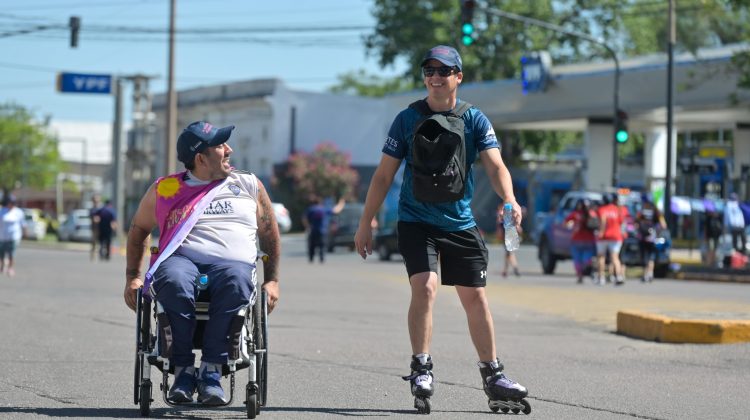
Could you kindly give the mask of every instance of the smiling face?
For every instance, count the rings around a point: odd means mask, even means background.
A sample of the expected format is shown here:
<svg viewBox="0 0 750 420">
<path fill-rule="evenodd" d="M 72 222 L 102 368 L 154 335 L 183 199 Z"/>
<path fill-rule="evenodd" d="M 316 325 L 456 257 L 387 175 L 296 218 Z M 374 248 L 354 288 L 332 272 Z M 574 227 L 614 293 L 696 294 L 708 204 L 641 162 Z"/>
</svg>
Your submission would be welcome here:
<svg viewBox="0 0 750 420">
<path fill-rule="evenodd" d="M 441 76 L 437 70 L 430 76 L 424 76 L 424 83 L 428 91 L 428 95 L 438 100 L 443 101 L 451 99 L 455 99 L 458 85 L 461 83 L 463 74 L 455 68 L 448 76 Z M 435 59 L 431 59 L 425 63 L 424 67 L 440 68 L 446 65 Z"/>
<path fill-rule="evenodd" d="M 195 161 L 196 165 L 194 173 L 199 178 L 205 180 L 214 180 L 223 179 L 230 175 L 231 169 L 229 162 L 229 158 L 234 150 L 226 143 L 213 147 L 209 147 L 202 152 L 197 154 Z"/>
</svg>

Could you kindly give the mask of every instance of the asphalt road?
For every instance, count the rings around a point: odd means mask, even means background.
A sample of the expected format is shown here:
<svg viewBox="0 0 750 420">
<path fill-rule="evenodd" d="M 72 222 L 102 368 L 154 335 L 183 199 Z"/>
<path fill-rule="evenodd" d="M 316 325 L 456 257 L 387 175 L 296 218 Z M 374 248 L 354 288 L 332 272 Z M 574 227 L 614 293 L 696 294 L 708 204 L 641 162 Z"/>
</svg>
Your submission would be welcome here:
<svg viewBox="0 0 750 420">
<path fill-rule="evenodd" d="M 733 314 L 750 313 L 750 285 L 739 284 L 665 280 L 646 285 L 631 280 L 624 287 L 576 285 L 570 262 L 562 263 L 559 275 L 542 277 L 531 248 L 521 248 L 522 278 L 500 278 L 500 249 L 492 246 L 488 292 L 495 321 L 499 356 L 506 366 L 506 374 L 530 388 L 531 418 L 550 419 L 747 419 L 750 412 L 750 343 L 725 345 L 660 344 L 613 334 L 616 310 L 643 308 Z M 278 309 L 270 317 L 269 400 L 259 419 L 312 419 L 361 417 L 411 418 L 415 415 L 408 386 L 400 377 L 409 373 L 410 352 L 405 322 L 409 293 L 401 261 L 380 262 L 375 255 L 365 261 L 343 250 L 330 255 L 325 265 L 307 263 L 300 235 L 289 235 L 283 239 L 282 294 Z M 18 251 L 16 278 L 0 277 L 0 313 L 2 338 L 0 345 L 0 418 L 125 418 L 138 416 L 132 393 L 135 326 L 134 316 L 122 302 L 124 258 L 118 254 L 110 263 L 91 263 L 83 247 L 65 250 L 25 245 Z M 437 387 L 431 418 L 460 419 L 483 418 L 489 414 L 463 312 L 452 289 L 440 288 L 436 308 L 433 354 Z M 153 417 L 182 418 L 245 418 L 242 394 L 237 396 L 233 405 L 222 409 L 177 409 L 166 406 L 157 393 L 153 407 Z M 238 373 L 237 383 L 241 391 L 246 381 L 245 372 Z"/>
</svg>

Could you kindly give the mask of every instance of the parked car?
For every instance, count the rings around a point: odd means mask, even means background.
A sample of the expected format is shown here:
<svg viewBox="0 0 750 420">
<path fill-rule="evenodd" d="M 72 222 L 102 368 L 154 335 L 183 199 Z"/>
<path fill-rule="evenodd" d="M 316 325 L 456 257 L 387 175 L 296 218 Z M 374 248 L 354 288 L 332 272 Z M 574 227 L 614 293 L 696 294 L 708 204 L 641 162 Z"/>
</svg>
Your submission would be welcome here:
<svg viewBox="0 0 750 420">
<path fill-rule="evenodd" d="M 57 235 L 59 241 L 90 242 L 92 239 L 92 223 L 88 209 L 76 209 L 71 211 L 60 225 Z"/>
<path fill-rule="evenodd" d="M 47 229 L 47 223 L 43 216 L 41 209 L 29 208 L 22 208 L 25 216 L 25 226 L 23 232 L 23 239 L 40 240 L 45 237 Z"/>
<path fill-rule="evenodd" d="M 363 203 L 347 203 L 340 213 L 332 215 L 329 227 L 329 231 L 327 245 L 328 252 L 333 252 L 336 247 L 343 246 L 348 248 L 352 251 L 355 249 L 354 238 L 364 207 Z"/>
<path fill-rule="evenodd" d="M 399 254 L 398 246 L 397 229 L 395 223 L 391 226 L 387 227 L 379 227 L 375 234 L 374 243 L 374 249 L 378 252 L 379 260 L 383 261 L 387 261 L 391 259 L 392 255 Z"/>
<path fill-rule="evenodd" d="M 586 199 L 598 205 L 602 203 L 602 193 L 589 191 L 571 191 L 564 195 L 553 213 L 546 218 L 537 238 L 538 254 L 544 274 L 554 274 L 557 262 L 572 258 L 570 253 L 572 229 L 564 223 L 565 218 L 574 208 L 579 199 Z M 621 261 L 627 266 L 645 266 L 641 258 L 639 243 L 631 221 L 626 222 L 628 236 L 624 242 L 620 254 Z M 669 270 L 671 241 L 667 230 L 659 233 L 656 241 L 657 257 L 654 271 L 655 277 L 665 277 Z M 630 216 L 634 217 L 640 207 L 640 202 L 637 194 L 629 194 L 621 204 L 627 206 Z"/>
<path fill-rule="evenodd" d="M 280 233 L 286 233 L 290 231 L 292 224 L 289 211 L 288 210 L 283 203 L 272 203 Z"/>
</svg>

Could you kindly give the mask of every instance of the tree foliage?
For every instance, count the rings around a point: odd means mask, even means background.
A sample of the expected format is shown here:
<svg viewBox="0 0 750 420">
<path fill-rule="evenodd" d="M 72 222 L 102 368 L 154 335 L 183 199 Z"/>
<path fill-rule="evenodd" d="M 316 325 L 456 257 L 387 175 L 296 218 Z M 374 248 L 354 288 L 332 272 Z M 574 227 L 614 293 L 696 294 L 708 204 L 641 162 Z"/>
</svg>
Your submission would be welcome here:
<svg viewBox="0 0 750 420">
<path fill-rule="evenodd" d="M 45 126 L 35 121 L 31 113 L 21 106 L 13 104 L 1 104 L 0 109 L 0 187 L 6 193 L 21 186 L 39 190 L 48 188 L 54 185 L 58 173 L 62 171 L 63 165 L 58 150 L 58 144 L 56 139 L 47 133 Z"/>
<path fill-rule="evenodd" d="M 464 62 L 464 81 L 474 81 L 516 78 L 520 77 L 520 57 L 527 52 L 542 50 L 549 51 L 555 64 L 607 59 L 612 59 L 606 49 L 582 38 L 497 16 L 477 10 L 475 14 L 476 42 L 469 47 L 462 47 L 460 41 L 460 0 L 376 0 L 372 12 L 377 22 L 374 32 L 364 38 L 367 53 L 378 58 L 381 67 L 392 66 L 401 58 L 411 65 L 404 75 L 420 86 L 421 78 L 419 68 L 424 52 L 434 45 L 441 44 L 458 46 Z M 600 39 L 614 50 L 619 58 L 666 51 L 668 28 L 668 2 L 652 0 L 485 0 L 479 2 L 484 6 L 555 24 L 573 32 L 581 33 Z M 677 50 L 694 51 L 701 47 L 720 46 L 749 40 L 748 17 L 750 4 L 747 0 L 685 0 L 676 7 Z"/>
<path fill-rule="evenodd" d="M 307 205 L 317 197 L 325 199 L 330 198 L 337 198 L 354 199 L 359 180 L 359 174 L 351 165 L 351 159 L 349 155 L 337 149 L 336 145 L 331 142 L 322 142 L 310 153 L 298 152 L 290 156 L 276 180 L 275 189 L 278 199 L 283 201 L 293 215 L 292 219 L 294 224 L 298 227 L 298 220 Z"/>
<path fill-rule="evenodd" d="M 543 50 L 550 52 L 554 64 L 608 60 L 613 59 L 606 48 L 581 38 L 476 10 L 474 18 L 477 38 L 474 44 L 465 48 L 460 41 L 460 0 L 374 0 L 372 13 L 376 20 L 375 30 L 363 39 L 367 54 L 377 58 L 381 67 L 393 66 L 402 60 L 410 64 L 403 75 L 390 80 L 367 75 L 364 71 L 343 76 L 336 91 L 375 96 L 418 88 L 422 86 L 420 66 L 425 51 L 437 44 L 456 45 L 463 59 L 465 82 L 520 78 L 520 57 L 529 52 Z M 647 54 L 666 52 L 668 43 L 668 0 L 479 0 L 480 5 L 558 25 L 571 32 L 582 33 L 601 40 L 616 53 L 619 59 Z M 716 47 L 750 40 L 750 0 L 684 0 L 676 3 L 676 52 L 687 51 L 694 52 L 703 47 Z M 580 138 L 562 133 L 524 133 L 512 138 L 514 148 L 522 144 L 525 150 L 542 154 L 552 154 Z M 740 52 L 734 58 L 733 63 L 741 72 L 739 87 L 750 88 L 750 53 Z"/>
<path fill-rule="evenodd" d="M 354 191 L 359 180 L 357 172 L 350 165 L 350 156 L 338 150 L 333 142 L 324 142 L 317 145 L 312 153 L 299 152 L 292 155 L 288 160 L 288 169 L 287 176 L 293 182 L 295 194 L 306 199 L 313 196 L 325 198 L 330 197 L 349 197 Z"/>
</svg>

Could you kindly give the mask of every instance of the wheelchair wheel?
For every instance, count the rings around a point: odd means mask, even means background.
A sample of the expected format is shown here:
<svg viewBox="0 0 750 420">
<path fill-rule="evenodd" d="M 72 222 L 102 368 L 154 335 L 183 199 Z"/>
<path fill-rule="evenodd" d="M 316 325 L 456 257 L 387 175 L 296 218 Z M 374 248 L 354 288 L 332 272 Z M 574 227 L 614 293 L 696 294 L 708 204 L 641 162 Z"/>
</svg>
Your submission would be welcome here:
<svg viewBox="0 0 750 420">
<path fill-rule="evenodd" d="M 136 325 L 136 349 L 134 375 L 134 403 L 140 407 L 140 415 L 147 418 L 150 414 L 150 405 L 152 401 L 152 384 L 150 379 L 144 379 L 143 374 L 143 369 L 150 369 L 150 366 L 144 366 L 143 353 L 150 351 L 150 306 L 143 300 L 142 289 L 137 290 Z"/>
<path fill-rule="evenodd" d="M 150 414 L 150 407 L 152 399 L 152 384 L 150 380 L 146 379 L 140 386 L 140 415 L 143 417 L 148 417 Z"/>
<path fill-rule="evenodd" d="M 267 399 L 267 387 L 268 351 L 268 325 L 267 321 L 268 317 L 267 294 L 264 290 L 261 295 L 261 302 L 258 312 L 259 325 L 257 337 L 258 339 L 258 348 L 264 350 L 260 355 L 259 362 L 257 367 L 258 371 L 260 397 L 259 402 L 259 406 L 265 406 Z"/>
<path fill-rule="evenodd" d="M 251 419 L 255 419 L 258 413 L 259 415 L 258 395 L 256 390 L 251 390 L 249 386 L 246 392 L 246 398 L 247 418 Z"/>
<path fill-rule="evenodd" d="M 255 369 L 255 381 L 248 383 L 246 391 L 246 398 L 247 418 L 254 419 L 260 412 L 260 407 L 265 405 L 267 392 L 267 359 L 268 355 L 267 350 L 267 295 L 264 290 L 253 306 L 252 336 L 254 345 L 253 349 L 256 358 Z"/>
<path fill-rule="evenodd" d="M 141 332 L 142 314 L 142 291 L 140 288 L 137 292 L 136 303 L 136 341 L 135 356 L 134 379 L 134 404 L 139 404 L 139 387 L 141 380 L 141 357 L 139 353 L 141 349 L 142 336 Z"/>
</svg>

